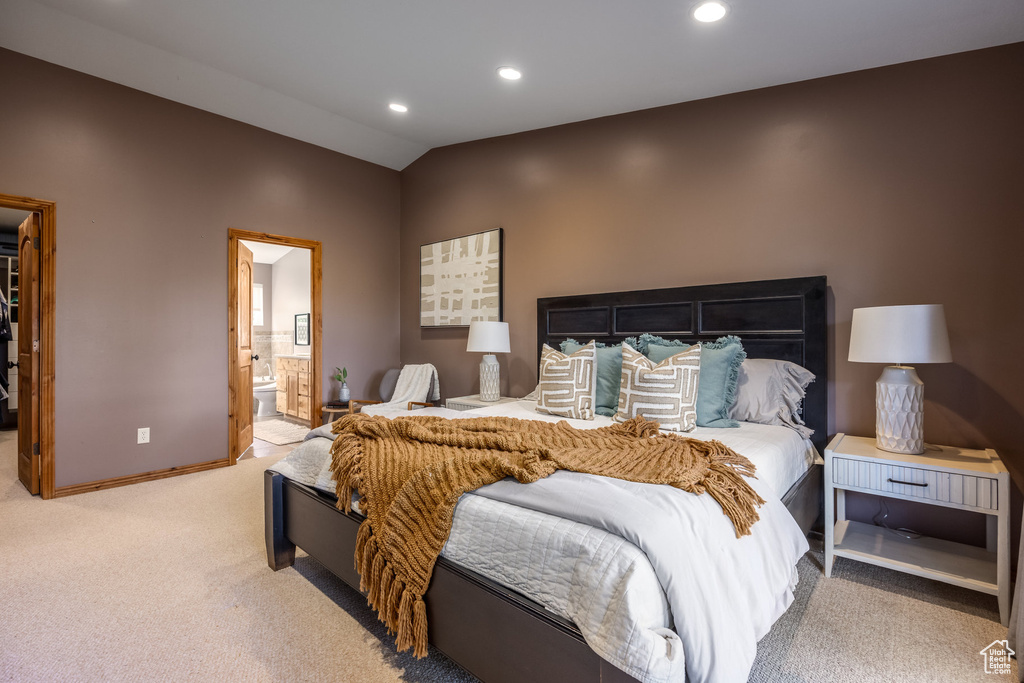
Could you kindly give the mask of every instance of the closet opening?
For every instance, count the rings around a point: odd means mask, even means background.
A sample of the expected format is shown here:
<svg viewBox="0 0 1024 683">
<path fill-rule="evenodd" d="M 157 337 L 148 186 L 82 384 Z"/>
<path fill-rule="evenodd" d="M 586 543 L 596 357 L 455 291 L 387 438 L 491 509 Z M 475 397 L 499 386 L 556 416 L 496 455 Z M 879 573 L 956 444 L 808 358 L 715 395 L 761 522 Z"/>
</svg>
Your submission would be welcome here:
<svg viewBox="0 0 1024 683">
<path fill-rule="evenodd" d="M 232 464 L 239 459 L 284 454 L 300 442 L 308 429 L 320 425 L 320 367 L 321 347 L 320 278 L 320 242 L 229 229 L 229 346 L 231 357 L 229 384 L 230 410 L 230 457 Z"/>
<path fill-rule="evenodd" d="M 7 441 L 13 429 L 17 438 L 18 400 L 18 306 L 19 298 L 18 235 L 20 226 L 33 215 L 30 211 L 7 208 L 0 208 L 0 344 L 3 348 L 0 352 L 0 431 L 0 442 Z"/>
<path fill-rule="evenodd" d="M 54 364 L 55 256 L 55 203 L 0 193 L 0 452 L 13 455 L 18 479 L 30 493 L 50 498 L 61 494 L 55 487 L 54 442 Z"/>
</svg>

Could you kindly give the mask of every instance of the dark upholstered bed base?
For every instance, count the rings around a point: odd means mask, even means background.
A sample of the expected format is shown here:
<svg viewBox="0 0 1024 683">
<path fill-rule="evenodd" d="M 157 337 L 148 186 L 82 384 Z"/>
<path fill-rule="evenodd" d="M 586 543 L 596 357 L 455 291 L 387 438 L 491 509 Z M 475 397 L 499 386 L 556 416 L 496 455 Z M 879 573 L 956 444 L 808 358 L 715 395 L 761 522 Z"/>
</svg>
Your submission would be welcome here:
<svg viewBox="0 0 1024 683">
<path fill-rule="evenodd" d="M 487 683 L 518 683 L 522 681 L 558 681 L 562 683 L 628 683 L 636 680 L 599 657 L 589 648 L 575 625 L 520 594 L 442 558 L 438 560 L 426 598 L 431 643 L 465 669 Z M 265 473 L 265 516 L 268 565 L 275 571 L 292 565 L 297 545 L 357 591 L 360 577 L 354 568 L 355 538 L 362 517 L 336 509 L 335 499 L 269 470 Z M 814 465 L 782 499 L 806 534 L 819 518 L 822 500 L 822 466 Z"/>
<path fill-rule="evenodd" d="M 590 649 L 574 624 L 546 610 L 540 605 L 488 579 L 441 558 L 435 568 L 429 589 L 425 595 L 430 629 L 430 643 L 485 683 L 520 683 L 524 681 L 557 681 L 561 683 L 633 683 L 637 680 L 606 662 Z M 275 571 L 292 565 L 297 545 L 357 591 L 360 581 L 353 562 L 357 529 L 363 518 L 355 514 L 347 514 L 335 508 L 335 499 L 268 470 L 265 474 L 266 547 L 269 566 Z"/>
<path fill-rule="evenodd" d="M 811 466 L 781 499 L 783 503 L 797 522 L 805 536 L 812 531 L 822 531 L 824 509 L 823 462 Z"/>
</svg>

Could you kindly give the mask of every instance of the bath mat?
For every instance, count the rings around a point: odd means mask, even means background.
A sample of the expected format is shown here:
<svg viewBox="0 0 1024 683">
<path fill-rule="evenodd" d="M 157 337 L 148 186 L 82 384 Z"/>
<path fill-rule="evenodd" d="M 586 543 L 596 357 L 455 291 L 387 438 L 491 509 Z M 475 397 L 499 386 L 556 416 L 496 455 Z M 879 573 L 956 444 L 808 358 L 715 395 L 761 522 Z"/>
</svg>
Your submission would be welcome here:
<svg viewBox="0 0 1024 683">
<path fill-rule="evenodd" d="M 276 419 L 257 422 L 253 423 L 253 437 L 277 445 L 283 445 L 302 441 L 305 436 L 309 431 L 310 427 Z"/>
</svg>

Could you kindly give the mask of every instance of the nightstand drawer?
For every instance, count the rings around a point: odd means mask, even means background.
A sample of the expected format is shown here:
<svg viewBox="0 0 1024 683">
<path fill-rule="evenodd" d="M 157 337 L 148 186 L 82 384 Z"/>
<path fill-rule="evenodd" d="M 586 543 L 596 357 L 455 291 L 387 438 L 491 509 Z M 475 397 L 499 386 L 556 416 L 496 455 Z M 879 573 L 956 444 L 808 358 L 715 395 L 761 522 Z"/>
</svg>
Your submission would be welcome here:
<svg viewBox="0 0 1024 683">
<path fill-rule="evenodd" d="M 456 399 L 447 399 L 445 407 L 451 410 L 464 411 L 471 410 L 482 407 L 482 403 L 467 402 Z"/>
<path fill-rule="evenodd" d="M 839 457 L 832 458 L 833 485 L 926 500 L 983 510 L 999 510 L 998 480 L 994 478 L 957 474 L 920 468 L 907 467 Z"/>
<path fill-rule="evenodd" d="M 446 399 L 445 407 L 451 410 L 466 411 L 517 401 L 519 399 L 507 397 L 501 397 L 495 401 L 481 401 L 478 394 L 469 396 L 455 397 Z"/>
</svg>

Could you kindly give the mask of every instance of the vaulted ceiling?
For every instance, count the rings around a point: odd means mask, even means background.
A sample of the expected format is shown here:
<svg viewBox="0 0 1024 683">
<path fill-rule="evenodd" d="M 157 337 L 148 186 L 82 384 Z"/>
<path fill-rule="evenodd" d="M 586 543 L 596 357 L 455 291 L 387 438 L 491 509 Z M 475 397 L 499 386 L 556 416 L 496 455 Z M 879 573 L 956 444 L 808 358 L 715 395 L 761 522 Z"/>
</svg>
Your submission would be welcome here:
<svg viewBox="0 0 1024 683">
<path fill-rule="evenodd" d="M 717 24 L 700 24 L 690 15 L 696 1 L 519 0 L 505 3 L 458 0 L 145 0 L 4 0 L 0 5 L 0 46 L 392 168 L 402 169 L 430 148 L 707 97 L 1024 40 L 1024 0 L 726 0 L 729 13 Z M 508 65 L 521 69 L 522 79 L 512 82 L 497 77 L 496 68 Z M 388 109 L 392 101 L 409 107 L 403 115 Z"/>
</svg>

